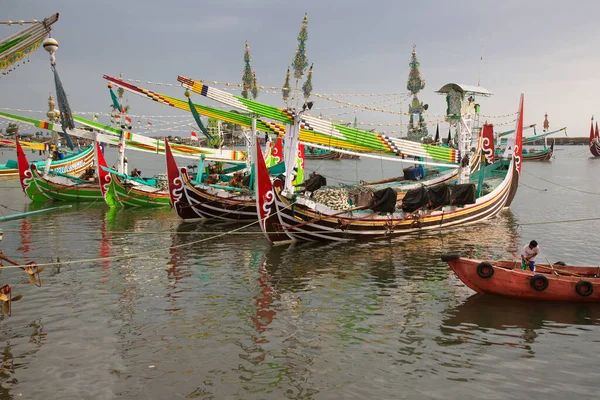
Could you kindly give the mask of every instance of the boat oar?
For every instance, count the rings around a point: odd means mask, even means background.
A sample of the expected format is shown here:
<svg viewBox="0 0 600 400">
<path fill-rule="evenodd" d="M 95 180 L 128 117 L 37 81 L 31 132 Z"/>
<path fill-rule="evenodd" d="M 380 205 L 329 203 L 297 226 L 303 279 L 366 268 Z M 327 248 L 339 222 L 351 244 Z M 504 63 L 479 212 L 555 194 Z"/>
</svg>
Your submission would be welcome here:
<svg viewBox="0 0 600 400">
<path fill-rule="evenodd" d="M 557 276 L 559 276 L 558 272 L 556 270 L 553 266 L 549 259 L 546 257 L 545 257 L 553 273 Z"/>
<path fill-rule="evenodd" d="M 549 266 L 550 267 L 548 267 L 541 265 L 537 265 L 537 267 L 546 269 L 554 271 L 556 273 L 562 274 L 562 275 L 578 277 L 582 277 L 582 275 L 575 273 L 558 269 L 559 268 L 554 268 L 554 266 L 548 260 Z"/>
</svg>

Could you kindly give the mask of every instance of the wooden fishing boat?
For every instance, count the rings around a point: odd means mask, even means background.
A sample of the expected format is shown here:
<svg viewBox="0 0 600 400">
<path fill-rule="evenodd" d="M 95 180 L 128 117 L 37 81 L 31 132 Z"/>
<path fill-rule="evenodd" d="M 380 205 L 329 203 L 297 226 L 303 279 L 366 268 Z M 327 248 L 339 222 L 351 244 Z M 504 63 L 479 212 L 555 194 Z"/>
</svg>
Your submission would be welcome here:
<svg viewBox="0 0 600 400">
<path fill-rule="evenodd" d="M 111 207 L 161 207 L 170 206 L 170 202 L 169 193 L 166 184 L 166 178 L 163 186 L 159 186 L 161 182 L 155 178 L 149 179 L 125 175 L 108 168 L 100 147 L 99 143 L 95 143 L 97 147 L 98 161 L 97 174 L 99 181 L 102 194 L 106 203 Z"/>
<path fill-rule="evenodd" d="M 71 154 L 61 160 L 52 160 L 50 167 L 51 170 L 59 173 L 75 176 L 79 176 L 87 169 L 93 166 L 94 156 L 93 149 L 92 147 L 88 147 L 77 153 Z M 19 176 L 18 161 L 10 160 L 5 164 L 0 164 L 0 180 L 17 179 Z M 45 160 L 44 160 L 34 162 L 39 170 L 45 166 Z"/>
<path fill-rule="evenodd" d="M 457 254 L 447 254 L 442 256 L 442 260 L 446 262 L 464 284 L 479 293 L 494 294 L 522 299 L 582 302 L 600 302 L 600 290 L 594 290 L 596 286 L 600 284 L 600 267 L 569 266 L 542 264 L 536 264 L 536 271 L 522 270 L 520 260 L 514 261 L 509 260 L 491 261 L 464 258 Z"/>
<path fill-rule="evenodd" d="M 382 193 L 380 198 L 367 206 L 350 208 L 331 207 L 309 196 L 287 194 L 287 183 L 276 179 L 273 183 L 267 176 L 259 154 L 257 172 L 257 205 L 261 227 L 267 238 L 273 243 L 296 241 L 336 241 L 369 240 L 399 236 L 430 230 L 477 223 L 493 217 L 510 204 L 516 193 L 521 167 L 522 132 L 523 128 L 523 95 L 521 95 L 513 152 L 504 172 L 503 178 L 487 193 L 472 197 L 467 201 L 458 198 L 459 189 L 475 190 L 474 184 L 467 183 L 442 190 L 456 190 L 457 195 L 448 195 L 455 200 L 444 199 L 441 203 L 432 204 L 425 201 L 416 208 L 405 208 L 404 203 L 410 192 L 397 193 L 398 199 L 404 194 L 402 209 L 396 208 L 396 194 Z M 458 85 L 450 84 L 439 90 L 448 90 L 450 96 L 459 96 L 458 105 L 452 105 L 459 110 L 461 100 L 466 96 L 456 90 L 462 90 Z M 419 196 L 423 187 L 410 195 Z"/>
<path fill-rule="evenodd" d="M 178 167 L 172 155 L 167 154 L 167 167 L 172 206 L 175 208 L 181 218 L 188 221 L 203 219 L 214 219 L 232 221 L 250 221 L 257 219 L 256 204 L 256 198 L 253 191 L 247 189 L 212 185 L 200 185 L 192 179 L 185 167 Z M 395 179 L 380 183 L 362 184 L 356 186 L 377 190 L 389 187 L 400 188 L 407 190 L 413 189 L 418 186 L 433 186 L 451 182 L 457 179 L 457 170 L 453 169 L 420 181 Z M 483 140 L 478 140 L 476 151 L 470 162 L 471 171 L 475 172 L 480 169 Z M 273 155 L 267 154 L 264 158 L 267 163 L 270 157 L 277 158 L 269 166 L 277 165 L 281 160 L 281 137 L 273 147 Z"/>
<path fill-rule="evenodd" d="M 523 130 L 533 128 L 534 130 L 534 136 L 523 138 L 523 146 L 531 145 L 543 139 L 544 142 L 542 151 L 533 149 L 527 151 L 524 147 L 522 157 L 523 161 L 551 161 L 555 155 L 554 152 L 555 140 L 554 138 L 549 146 L 548 143 L 548 136 L 557 133 L 564 131 L 567 135 L 566 127 L 551 131 L 546 131 L 540 134 L 535 133 L 536 124 L 526 126 Z M 502 147 L 502 145 L 507 146 L 508 142 L 501 144 L 503 140 L 506 140 L 506 136 L 515 131 L 510 131 L 500 133 L 496 149 L 496 154 L 500 155 L 505 151 Z M 545 127 L 547 127 L 547 121 L 545 121 Z"/>
<path fill-rule="evenodd" d="M 595 130 L 594 132 L 593 119 L 592 117 L 591 127 L 590 128 L 589 145 L 590 151 L 594 157 L 600 157 L 600 139 L 597 121 L 596 124 Z"/>
<path fill-rule="evenodd" d="M 47 175 L 43 175 L 38 169 L 36 164 L 29 164 L 21 146 L 17 140 L 17 155 L 20 183 L 25 194 L 34 202 L 39 202 L 55 200 L 62 201 L 91 202 L 104 201 L 99 187 L 98 182 L 79 178 L 58 172 L 52 171 Z"/>
<path fill-rule="evenodd" d="M 328 160 L 351 159 L 359 159 L 361 155 L 355 154 L 342 153 L 334 150 L 330 150 L 314 149 L 309 146 L 305 146 L 305 159 L 312 160 Z"/>
<path fill-rule="evenodd" d="M 551 161 L 552 157 L 553 157 L 554 151 L 555 140 L 553 140 L 550 146 L 551 147 L 547 147 L 540 151 L 529 151 L 523 153 L 523 161 Z"/>
<path fill-rule="evenodd" d="M 167 174 L 171 204 L 183 220 L 190 221 L 204 219 L 211 219 L 223 221 L 255 221 L 257 217 L 256 206 L 256 201 L 251 191 L 246 189 L 222 186 L 198 185 L 193 182 L 185 167 L 179 168 L 176 163 L 167 140 L 165 140 L 165 151 L 167 163 Z"/>
<path fill-rule="evenodd" d="M 305 159 L 314 160 L 338 160 L 342 158 L 342 153 L 330 150 L 326 150 L 316 149 L 309 146 L 305 146 L 305 151 L 304 155 Z"/>
</svg>

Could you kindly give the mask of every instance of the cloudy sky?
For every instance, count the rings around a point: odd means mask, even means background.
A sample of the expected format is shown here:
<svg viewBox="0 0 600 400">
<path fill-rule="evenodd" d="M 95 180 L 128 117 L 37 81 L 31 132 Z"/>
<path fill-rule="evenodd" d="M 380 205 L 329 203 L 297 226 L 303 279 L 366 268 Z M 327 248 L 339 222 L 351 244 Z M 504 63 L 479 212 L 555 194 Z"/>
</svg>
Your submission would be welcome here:
<svg viewBox="0 0 600 400">
<path fill-rule="evenodd" d="M 520 93 L 525 93 L 525 122 L 543 124 L 544 112 L 548 112 L 551 128 L 567 126 L 569 136 L 587 136 L 591 114 L 600 113 L 596 96 L 600 81 L 598 71 L 598 21 L 600 2 L 590 1 L 551 2 L 539 0 L 384 1 L 332 0 L 309 0 L 294 2 L 279 0 L 180 0 L 174 1 L 0 0 L 0 21 L 40 19 L 59 11 L 60 18 L 53 28 L 53 35 L 61 45 L 56 55 L 58 70 L 73 110 L 106 112 L 111 101 L 102 74 L 146 81 L 172 83 L 173 87 L 145 85 L 149 89 L 182 98 L 184 90 L 176 83 L 177 74 L 199 79 L 240 83 L 242 74 L 244 43 L 248 40 L 259 85 L 281 86 L 297 46 L 296 38 L 305 11 L 309 17 L 307 55 L 314 68 L 313 85 L 315 94 L 370 94 L 395 93 L 400 96 L 382 97 L 335 96 L 339 100 L 362 104 L 385 100 L 371 105 L 397 111 L 408 111 L 408 102 L 401 103 L 401 93 L 405 93 L 412 45 L 416 45 L 422 75 L 427 84 L 419 98 L 430 105 L 429 114 L 439 114 L 445 111 L 444 97 L 433 93 L 446 83 L 453 82 L 476 85 L 481 70 L 481 85 L 495 95 L 482 101 L 482 114 L 495 116 L 516 112 Z M 31 62 L 0 78 L 0 108 L 47 110 L 47 95 L 55 91 L 47 53 L 40 49 L 30 57 Z M 374 123 L 407 123 L 407 116 L 339 107 L 338 103 L 315 98 L 315 112 L 340 120 Z M 181 112 L 129 94 L 128 99 L 132 114 L 188 116 Z M 279 106 L 283 105 L 280 94 L 270 94 L 263 91 L 258 100 Z M 15 33 L 20 27 L 0 25 L 0 38 Z M 491 122 L 506 123 L 511 118 L 490 118 Z M 194 102 L 212 105 L 199 96 L 193 96 Z M 386 131 L 402 129 L 398 127 L 378 128 Z"/>
</svg>

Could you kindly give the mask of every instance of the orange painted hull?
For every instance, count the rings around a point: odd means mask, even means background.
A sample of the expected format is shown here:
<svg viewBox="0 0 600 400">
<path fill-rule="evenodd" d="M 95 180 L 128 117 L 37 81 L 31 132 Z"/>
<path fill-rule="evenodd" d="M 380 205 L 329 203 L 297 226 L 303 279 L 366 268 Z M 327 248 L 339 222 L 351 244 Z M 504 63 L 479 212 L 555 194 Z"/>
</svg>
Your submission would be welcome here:
<svg viewBox="0 0 600 400">
<path fill-rule="evenodd" d="M 555 275 L 548 264 L 537 264 L 535 272 L 520 269 L 520 261 L 487 261 L 455 257 L 444 256 L 443 258 L 464 284 L 479 293 L 493 294 L 521 299 L 538 300 L 580 302 L 600 302 L 600 267 L 576 267 L 554 266 L 561 274 Z M 562 273 L 575 274 L 579 276 L 569 276 Z M 483 266 L 484 262 L 489 264 Z"/>
</svg>

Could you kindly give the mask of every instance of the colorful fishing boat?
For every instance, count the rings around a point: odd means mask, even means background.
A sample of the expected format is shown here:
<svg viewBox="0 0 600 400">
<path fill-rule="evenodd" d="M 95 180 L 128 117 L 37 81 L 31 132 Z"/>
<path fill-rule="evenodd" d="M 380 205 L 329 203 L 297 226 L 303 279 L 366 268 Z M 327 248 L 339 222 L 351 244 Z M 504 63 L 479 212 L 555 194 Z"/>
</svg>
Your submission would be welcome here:
<svg viewBox="0 0 600 400">
<path fill-rule="evenodd" d="M 600 267 L 570 266 L 543 264 L 536 264 L 536 271 L 522 270 L 520 260 L 514 261 L 508 260 L 492 261 L 464 258 L 457 254 L 446 254 L 441 257 L 457 275 L 460 280 L 471 289 L 479 293 L 493 294 L 511 297 L 520 299 L 574 302 L 600 302 L 600 290 L 594 290 L 600 283 Z"/>
<path fill-rule="evenodd" d="M 314 160 L 328 160 L 351 159 L 359 159 L 360 155 L 356 154 L 340 153 L 339 151 L 331 150 L 325 150 L 321 149 L 313 148 L 309 146 L 305 146 L 305 159 Z"/>
<path fill-rule="evenodd" d="M 305 146 L 305 151 L 304 155 L 305 159 L 314 160 L 338 160 L 342 158 L 342 153 L 336 152 L 336 151 L 317 149 L 309 146 Z"/>
<path fill-rule="evenodd" d="M 261 228 L 270 242 L 275 243 L 295 241 L 336 241 L 369 240 L 399 236 L 431 230 L 454 227 L 476 223 L 493 217 L 510 204 L 516 193 L 521 167 L 522 132 L 523 128 L 523 94 L 519 106 L 513 151 L 505 166 L 503 179 L 487 180 L 489 189 L 485 194 L 481 190 L 484 175 L 477 176 L 478 184 L 470 183 L 469 171 L 465 164 L 461 164 L 457 186 L 440 185 L 430 192 L 423 188 L 401 193 L 390 189 L 376 193 L 372 201 L 366 206 L 350 207 L 345 203 L 343 207 L 326 205 L 309 195 L 290 195 L 289 183 L 276 179 L 271 183 L 259 153 L 257 160 L 257 206 Z M 472 121 L 471 107 L 464 103 L 479 89 L 452 84 L 444 86 L 439 92 L 447 95 L 449 119 L 459 124 L 461 131 L 461 150 L 468 148 L 470 142 L 463 139 L 471 131 L 466 121 Z M 401 198 L 401 209 L 397 209 L 397 201 Z"/>
<path fill-rule="evenodd" d="M 593 120 L 593 116 L 592 118 L 589 139 L 589 145 L 590 151 L 594 157 L 600 157 L 600 138 L 599 134 L 598 125 L 596 121 L 596 126 L 594 131 Z"/>
<path fill-rule="evenodd" d="M 20 183 L 25 194 L 34 202 L 40 202 L 57 200 L 62 201 L 91 202 L 104 201 L 99 187 L 98 182 L 79 178 L 61 173 L 62 172 L 51 171 L 47 174 L 41 173 L 36 164 L 29 164 L 22 148 L 17 140 L 17 155 Z"/>
<path fill-rule="evenodd" d="M 523 148 L 523 161 L 551 161 L 554 155 L 555 140 L 553 139 L 551 144 L 548 146 L 548 136 L 557 133 L 564 131 L 567 135 L 566 127 L 561 128 L 550 132 L 547 131 L 548 127 L 547 114 L 544 123 L 544 132 L 540 134 L 535 133 L 536 124 L 534 124 L 524 127 L 524 129 L 534 128 L 534 136 L 526 137 L 523 138 L 523 146 L 532 145 L 543 139 L 543 149 L 539 150 L 531 148 L 530 150 Z M 499 142 L 505 139 L 506 136 L 511 134 L 515 131 L 512 130 L 499 134 Z M 500 154 L 505 150 L 498 144 L 496 153 Z"/>
<path fill-rule="evenodd" d="M 80 151 L 80 152 L 68 154 L 64 159 L 53 160 L 50 165 L 50 170 L 59 173 L 74 176 L 79 176 L 84 173 L 87 169 L 93 167 L 94 159 L 93 147 L 87 147 Z M 0 180 L 15 179 L 19 177 L 19 173 L 18 162 L 14 160 L 10 160 L 5 164 L 0 164 Z M 38 170 L 44 168 L 46 163 L 45 159 L 39 161 L 33 162 L 36 166 Z"/>
<path fill-rule="evenodd" d="M 96 151 L 98 155 L 98 161 L 97 174 L 99 181 L 102 194 L 106 203 L 111 207 L 164 207 L 170 205 L 170 201 L 166 177 L 162 180 L 157 177 L 151 178 L 142 178 L 138 176 L 127 175 L 108 168 L 99 143 L 96 143 Z"/>
<path fill-rule="evenodd" d="M 255 221 L 257 217 L 256 201 L 252 191 L 246 188 L 223 185 L 200 184 L 192 179 L 185 167 L 179 168 L 176 163 L 167 140 L 165 140 L 168 185 L 171 204 L 183 220 L 190 221 L 205 219 L 210 219 L 224 221 Z"/>
<path fill-rule="evenodd" d="M 257 217 L 256 206 L 256 199 L 253 190 L 221 184 L 199 184 L 198 180 L 189 175 L 185 167 L 178 167 L 173 156 L 167 153 L 167 167 L 171 198 L 171 203 L 182 219 L 189 221 L 204 219 L 235 220 L 253 220 Z M 387 180 L 353 185 L 357 190 L 369 190 L 374 191 L 392 187 L 396 189 L 401 188 L 406 191 L 421 186 L 433 186 L 448 183 L 456 180 L 458 176 L 457 168 L 434 175 L 422 180 L 407 180 L 403 177 L 395 178 Z M 267 153 L 264 158 L 270 176 L 277 175 L 282 172 L 281 168 L 277 169 L 282 161 L 282 140 L 280 136 L 275 144 L 268 147 Z M 481 137 L 477 142 L 476 151 L 470 159 L 470 168 L 474 173 L 480 169 L 481 161 L 481 155 L 485 149 L 483 147 L 483 141 Z M 490 126 L 489 135 L 493 135 L 492 127 Z"/>
<path fill-rule="evenodd" d="M 538 151 L 532 150 L 527 151 L 526 149 L 523 149 L 523 161 L 551 161 L 552 157 L 553 157 L 554 153 L 555 140 L 554 139 L 549 147 L 545 146 L 543 150 Z"/>
<path fill-rule="evenodd" d="M 164 154 L 162 139 L 153 138 L 85 119 L 77 116 L 73 116 L 74 121 L 95 130 L 91 131 L 87 129 L 77 128 L 65 130 L 68 135 L 117 146 L 123 141 L 125 149 L 133 149 L 139 151 L 156 154 Z M 207 160 L 218 161 L 232 163 L 246 163 L 247 155 L 242 151 L 223 149 L 215 149 L 178 144 L 173 144 L 171 148 L 172 152 L 179 157 L 197 159 L 204 155 Z M 63 129 L 60 124 L 4 112 L 0 112 L 0 118 L 12 121 L 63 134 Z"/>
</svg>

